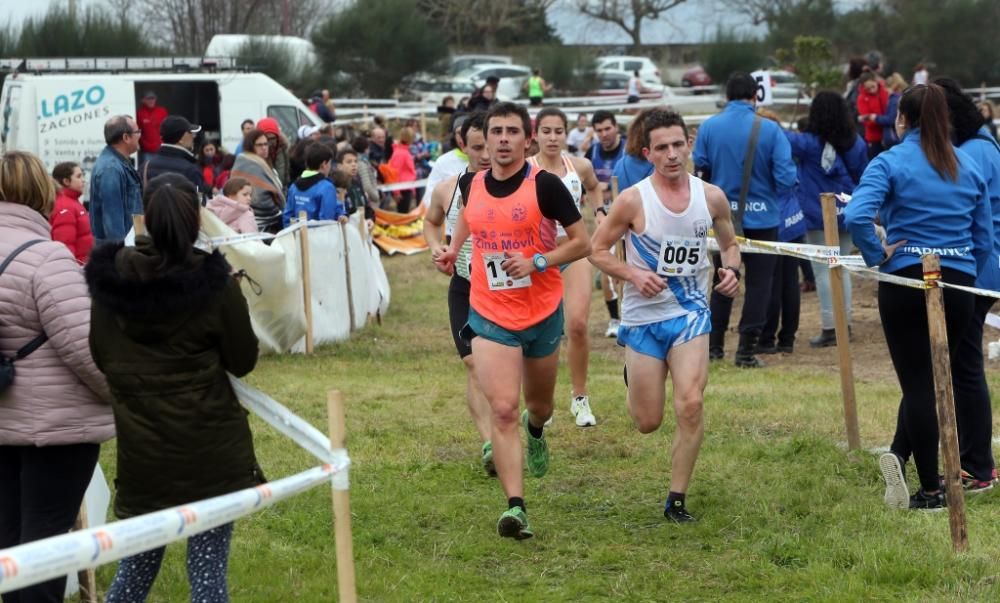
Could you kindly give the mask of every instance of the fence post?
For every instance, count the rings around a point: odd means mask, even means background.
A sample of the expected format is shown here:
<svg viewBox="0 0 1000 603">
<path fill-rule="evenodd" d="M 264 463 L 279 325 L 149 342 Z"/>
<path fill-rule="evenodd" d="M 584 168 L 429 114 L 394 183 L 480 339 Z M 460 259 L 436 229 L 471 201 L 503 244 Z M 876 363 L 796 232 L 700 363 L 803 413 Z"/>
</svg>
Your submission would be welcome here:
<svg viewBox="0 0 1000 603">
<path fill-rule="evenodd" d="M 80 591 L 80 599 L 81 603 L 98 603 L 98 597 L 95 570 L 91 568 L 89 569 L 82 569 L 77 572 Z M 74 531 L 87 529 L 89 526 L 86 505 L 86 499 L 81 504 L 81 506 L 73 528 Z"/>
<path fill-rule="evenodd" d="M 347 477 L 335 475 L 333 479 L 332 500 L 333 504 L 339 601 L 343 603 L 357 603 L 351 525 L 350 503 Z M 334 451 L 344 449 L 346 428 L 343 397 L 341 391 L 331 389 L 328 393 L 328 412 L 330 448 Z"/>
<path fill-rule="evenodd" d="M 346 288 L 348 300 L 348 306 L 350 322 L 350 332 L 357 328 L 356 312 L 354 305 L 352 283 L 350 261 L 349 248 L 347 232 L 347 224 L 341 223 L 341 230 L 343 242 L 346 280 Z"/>
<path fill-rule="evenodd" d="M 944 478 L 952 543 L 955 552 L 965 552 L 968 548 L 968 540 L 964 494 L 961 483 L 960 464 L 948 341 L 943 292 L 938 285 L 940 278 L 940 259 L 935 253 L 922 256 L 924 282 L 930 287 L 925 290 L 930 346 L 940 439 L 944 468 Z"/>
<path fill-rule="evenodd" d="M 840 373 L 844 413 L 849 450 L 857 450 L 861 447 L 853 373 L 843 285 L 844 270 L 840 265 L 831 265 L 829 271 Z M 827 246 L 839 248 L 839 230 L 836 209 L 836 196 L 832 193 L 822 193 L 820 197 L 823 215 L 825 242 Z"/>
<path fill-rule="evenodd" d="M 305 345 L 305 354 L 312 354 L 314 349 L 313 334 L 313 327 L 310 258 L 308 236 L 308 217 L 306 211 L 299 211 L 298 216 L 298 221 L 301 226 L 299 230 L 300 253 L 302 274 L 304 307 L 306 324 Z"/>
</svg>

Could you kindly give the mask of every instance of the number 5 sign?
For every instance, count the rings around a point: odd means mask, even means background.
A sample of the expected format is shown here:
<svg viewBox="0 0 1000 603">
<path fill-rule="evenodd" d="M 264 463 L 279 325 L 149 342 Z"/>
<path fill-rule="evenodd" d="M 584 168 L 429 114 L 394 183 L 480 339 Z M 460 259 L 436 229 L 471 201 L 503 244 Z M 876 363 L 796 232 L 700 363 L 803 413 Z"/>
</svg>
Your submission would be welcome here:
<svg viewBox="0 0 1000 603">
<path fill-rule="evenodd" d="M 772 104 L 773 100 L 772 92 L 771 79 L 768 71 L 756 71 L 750 74 L 757 83 L 756 99 L 759 106 L 768 105 Z"/>
</svg>

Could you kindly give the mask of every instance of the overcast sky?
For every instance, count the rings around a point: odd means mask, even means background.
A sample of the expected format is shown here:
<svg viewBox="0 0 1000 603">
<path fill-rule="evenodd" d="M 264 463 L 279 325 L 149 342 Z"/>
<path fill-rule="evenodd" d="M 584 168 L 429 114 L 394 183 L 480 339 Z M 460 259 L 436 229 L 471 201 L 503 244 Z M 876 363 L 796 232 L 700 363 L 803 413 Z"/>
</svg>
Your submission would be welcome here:
<svg viewBox="0 0 1000 603">
<path fill-rule="evenodd" d="M 743 16 L 718 10 L 719 0 L 692 0 L 669 11 L 666 17 L 658 21 L 647 21 L 643 23 L 643 42 L 653 44 L 676 43 L 694 43 L 710 40 L 719 25 L 762 35 L 766 31 L 762 28 L 752 28 L 747 25 Z M 571 44 L 591 43 L 596 44 L 627 44 L 631 39 L 616 26 L 582 17 L 573 7 L 573 0 L 560 0 L 549 12 L 549 18 L 564 41 Z M 0 0 L 0 15 L 6 15 L 14 25 L 18 25 L 24 18 L 44 13 L 53 4 L 65 6 L 69 0 Z M 863 4 L 867 0 L 838 0 L 837 4 L 844 10 Z M 77 0 L 79 7 L 104 4 L 103 0 Z"/>
</svg>

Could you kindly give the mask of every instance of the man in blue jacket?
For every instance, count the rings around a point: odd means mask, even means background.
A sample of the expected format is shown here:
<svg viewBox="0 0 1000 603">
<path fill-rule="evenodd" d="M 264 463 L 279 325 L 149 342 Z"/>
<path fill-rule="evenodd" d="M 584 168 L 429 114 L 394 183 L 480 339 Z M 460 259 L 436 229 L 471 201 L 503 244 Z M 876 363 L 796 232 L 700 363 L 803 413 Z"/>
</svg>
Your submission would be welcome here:
<svg viewBox="0 0 1000 603">
<path fill-rule="evenodd" d="M 706 121 L 699 130 L 693 156 L 695 170 L 702 178 L 722 188 L 730 202 L 737 231 L 754 240 L 777 241 L 781 215 L 780 200 L 790 192 L 796 181 L 796 169 L 792 159 L 790 146 L 779 125 L 769 120 L 762 120 L 755 114 L 757 82 L 747 73 L 733 73 L 726 84 L 727 105 L 722 112 Z M 739 326 L 740 338 L 735 360 L 737 367 L 760 368 L 764 364 L 754 356 L 761 330 L 766 320 L 777 256 L 760 254 L 746 254 L 743 258 L 746 273 L 743 311 Z M 724 358 L 724 339 L 732 308 L 732 299 L 713 292 L 711 298 L 712 332 L 710 338 L 710 358 L 717 359 Z M 748 181 L 744 184 L 744 165 L 751 142 L 753 162 Z M 755 127 L 759 130 L 756 141 L 750 140 Z M 741 189 L 745 187 L 745 198 L 741 202 Z"/>
<path fill-rule="evenodd" d="M 104 127 L 104 135 L 107 145 L 98 157 L 91 176 L 90 199 L 90 222 L 96 245 L 111 241 L 122 241 L 132 227 L 132 215 L 143 213 L 141 181 L 129 157 L 138 151 L 141 133 L 135 120 L 131 116 L 120 115 L 109 118 Z"/>
<path fill-rule="evenodd" d="M 308 220 L 338 220 L 345 223 L 348 219 L 344 205 L 338 200 L 335 187 L 328 177 L 330 172 L 334 156 L 332 151 L 326 144 L 315 142 L 307 148 L 305 154 L 306 169 L 289 189 L 283 217 L 284 226 L 288 226 L 293 219 L 297 219 L 300 211 L 306 211 Z"/>
</svg>

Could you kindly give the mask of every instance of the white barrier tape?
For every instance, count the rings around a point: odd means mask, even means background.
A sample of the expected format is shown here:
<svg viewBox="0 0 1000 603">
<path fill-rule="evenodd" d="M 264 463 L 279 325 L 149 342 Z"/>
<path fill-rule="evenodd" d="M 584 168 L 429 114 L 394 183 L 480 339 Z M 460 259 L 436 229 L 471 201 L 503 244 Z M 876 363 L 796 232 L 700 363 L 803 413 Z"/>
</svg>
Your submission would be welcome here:
<svg viewBox="0 0 1000 603">
<path fill-rule="evenodd" d="M 752 240 L 737 236 L 741 253 L 758 253 L 790 256 L 835 266 L 840 266 L 863 277 L 917 289 L 927 289 L 937 287 L 954 289 L 985 297 L 1000 299 L 1000 292 L 972 287 L 957 285 L 940 280 L 930 282 L 884 273 L 875 268 L 868 267 L 860 255 L 840 256 L 838 247 Z M 711 237 L 708 241 L 710 251 L 719 251 L 717 242 Z"/>
<path fill-rule="evenodd" d="M 347 459 L 345 450 L 342 459 L 335 459 L 331 454 L 329 438 L 309 423 L 269 396 L 254 388 L 230 374 L 229 379 L 235 393 L 242 404 L 267 423 L 322 462 L 339 466 L 338 460 Z"/>
<path fill-rule="evenodd" d="M 105 564 L 177 541 L 233 521 L 309 489 L 347 472 L 350 462 L 344 451 L 341 464 L 326 464 L 267 484 L 97 527 L 41 540 L 0 551 L 0 593 L 16 590 L 41 582 Z"/>
<path fill-rule="evenodd" d="M 290 234 L 302 228 L 304 223 L 299 222 L 295 222 L 277 234 L 265 233 L 256 233 L 240 234 L 228 237 L 218 237 L 203 239 L 198 241 L 214 248 L 229 245 L 233 245 L 250 241 L 260 241 L 269 240 Z M 305 223 L 309 229 L 313 229 L 330 226 L 340 226 L 339 222 L 335 220 L 311 220 Z"/>
<path fill-rule="evenodd" d="M 381 192 L 389 192 L 421 188 L 425 187 L 427 183 L 427 178 L 415 181 L 379 185 L 377 189 Z"/>
</svg>

